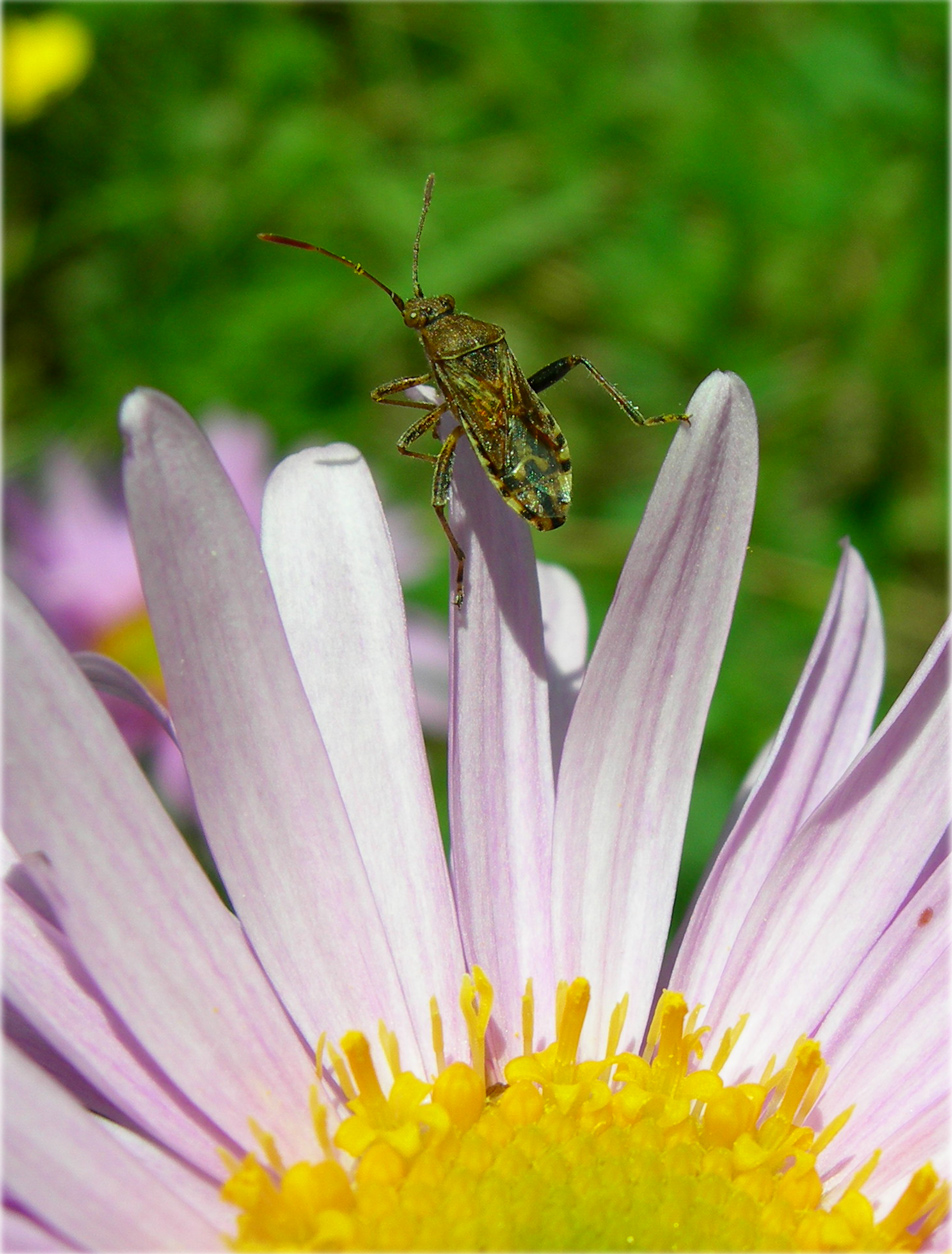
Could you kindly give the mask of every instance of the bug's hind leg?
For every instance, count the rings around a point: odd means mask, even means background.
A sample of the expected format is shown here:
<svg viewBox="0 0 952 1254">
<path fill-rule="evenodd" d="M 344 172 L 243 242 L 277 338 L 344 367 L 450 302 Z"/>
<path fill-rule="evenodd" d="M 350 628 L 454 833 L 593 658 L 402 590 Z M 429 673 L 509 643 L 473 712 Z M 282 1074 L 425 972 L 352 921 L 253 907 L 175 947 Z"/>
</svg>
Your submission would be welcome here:
<svg viewBox="0 0 952 1254">
<path fill-rule="evenodd" d="M 443 442 L 440 452 L 435 459 L 436 464 L 434 474 L 431 502 L 457 559 L 457 569 L 453 601 L 458 608 L 463 603 L 463 574 L 465 562 L 465 555 L 449 525 L 445 515 L 445 510 L 448 503 L 456 446 L 463 433 L 463 426 L 456 426 Z"/>
<path fill-rule="evenodd" d="M 592 363 L 583 357 L 576 355 L 562 358 L 542 368 L 528 379 L 528 383 L 534 392 L 539 393 L 564 377 L 570 370 L 579 365 L 584 366 L 600 386 L 610 395 L 636 425 L 656 425 L 676 421 L 680 421 L 690 425 L 690 420 L 687 414 L 673 414 L 645 417 L 637 406 L 632 403 L 623 393 L 597 370 Z"/>
</svg>

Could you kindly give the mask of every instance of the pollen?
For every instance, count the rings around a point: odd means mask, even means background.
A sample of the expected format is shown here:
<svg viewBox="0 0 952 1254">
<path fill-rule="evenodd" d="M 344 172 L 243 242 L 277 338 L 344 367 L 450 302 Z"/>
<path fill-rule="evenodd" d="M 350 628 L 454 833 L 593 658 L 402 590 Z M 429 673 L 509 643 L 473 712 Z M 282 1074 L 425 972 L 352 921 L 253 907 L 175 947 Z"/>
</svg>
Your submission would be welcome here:
<svg viewBox="0 0 952 1254">
<path fill-rule="evenodd" d="M 816 1160 L 849 1119 L 847 1110 L 817 1134 L 805 1121 L 821 1092 L 827 1071 L 818 1042 L 801 1037 L 779 1071 L 770 1059 L 758 1083 L 725 1084 L 720 1073 L 745 1024 L 727 1031 L 704 1067 L 704 1028 L 678 992 L 662 993 L 641 1053 L 618 1052 L 627 1004 L 615 1008 L 603 1057 L 579 1061 L 578 1048 L 591 994 L 584 978 L 558 987 L 556 1036 L 545 1048 L 532 1052 L 534 1007 L 530 980 L 522 1005 L 524 1053 L 505 1064 L 503 1082 L 486 1084 L 485 1035 L 492 1009 L 492 985 L 478 967 L 463 980 L 460 1002 L 469 1034 L 470 1062 L 445 1061 L 440 1011 L 431 1006 L 437 1073 L 430 1081 L 400 1070 L 397 1041 L 381 1026 L 381 1045 L 393 1078 L 388 1089 L 377 1074 L 366 1037 L 354 1031 L 343 1038 L 340 1053 L 329 1049 L 330 1068 L 346 1102 L 346 1114 L 330 1140 L 326 1109 L 313 1094 L 311 1108 L 322 1159 L 284 1167 L 269 1136 L 255 1127 L 262 1154 L 230 1162 L 223 1197 L 238 1208 L 237 1236 L 225 1242 L 235 1250 L 917 1250 L 948 1212 L 948 1189 L 928 1164 L 920 1169 L 889 1213 L 877 1216 L 861 1189 L 878 1161 L 874 1156 L 835 1200 L 826 1199 Z M 318 1049 L 318 1074 L 323 1072 L 323 1040 Z"/>
</svg>

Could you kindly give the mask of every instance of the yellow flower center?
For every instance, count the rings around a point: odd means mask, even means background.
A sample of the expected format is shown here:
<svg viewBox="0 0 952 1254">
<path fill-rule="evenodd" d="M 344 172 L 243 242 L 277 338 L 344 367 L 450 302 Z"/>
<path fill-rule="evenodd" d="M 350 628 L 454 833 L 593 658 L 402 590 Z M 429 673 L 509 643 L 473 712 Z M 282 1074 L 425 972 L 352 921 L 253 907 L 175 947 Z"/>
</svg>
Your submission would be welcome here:
<svg viewBox="0 0 952 1254">
<path fill-rule="evenodd" d="M 509 1060 L 504 1084 L 485 1085 L 484 1036 L 492 1005 L 492 986 L 478 968 L 464 979 L 461 1005 L 468 1024 L 472 1062 L 444 1065 L 440 1016 L 433 1006 L 434 1044 L 439 1071 L 433 1084 L 400 1069 L 396 1040 L 381 1027 L 381 1040 L 394 1078 L 387 1094 L 379 1082 L 364 1035 L 350 1032 L 329 1056 L 351 1113 L 328 1140 L 325 1111 L 312 1093 L 312 1110 L 324 1160 L 284 1167 L 269 1136 L 256 1129 L 266 1160 L 233 1161 L 222 1195 L 240 1209 L 234 1250 L 916 1250 L 948 1210 L 948 1190 L 930 1166 L 921 1167 L 891 1212 L 877 1222 L 861 1188 L 877 1163 L 878 1153 L 855 1177 L 843 1196 L 827 1210 L 815 1159 L 850 1118 L 847 1110 L 817 1135 L 803 1122 L 820 1094 L 827 1072 L 817 1043 L 802 1037 L 779 1072 L 770 1060 L 759 1082 L 727 1086 L 719 1074 L 745 1023 L 727 1031 L 708 1067 L 701 1069 L 703 1027 L 679 993 L 662 993 L 642 1054 L 616 1053 L 627 1007 L 620 1003 L 612 1017 L 605 1058 L 578 1063 L 577 1048 L 589 1001 L 589 984 L 581 978 L 558 989 L 556 1039 L 546 1049 Z M 523 1041 L 534 1040 L 531 980 L 523 1004 Z"/>
<path fill-rule="evenodd" d="M 103 630 L 90 644 L 90 648 L 120 663 L 143 683 L 159 701 L 166 701 L 164 682 L 158 653 L 147 612 L 144 605 L 140 610 Z"/>
</svg>

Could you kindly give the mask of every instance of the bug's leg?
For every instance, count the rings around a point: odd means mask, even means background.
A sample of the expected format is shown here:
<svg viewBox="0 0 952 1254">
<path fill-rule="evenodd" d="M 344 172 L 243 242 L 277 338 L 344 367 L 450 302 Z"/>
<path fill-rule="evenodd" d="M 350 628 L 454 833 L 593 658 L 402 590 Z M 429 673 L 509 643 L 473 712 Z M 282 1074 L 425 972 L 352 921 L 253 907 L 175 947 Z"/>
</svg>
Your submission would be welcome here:
<svg viewBox="0 0 952 1254">
<path fill-rule="evenodd" d="M 678 421 L 691 425 L 687 414 L 673 414 L 645 417 L 638 408 L 616 387 L 611 383 L 586 359 L 580 356 L 570 356 L 559 359 L 542 368 L 529 378 L 528 382 L 533 391 L 538 393 L 562 379 L 570 370 L 579 365 L 584 366 L 600 386 L 610 395 L 636 425 L 654 425 Z"/>
<path fill-rule="evenodd" d="M 457 559 L 456 585 L 453 600 L 457 607 L 461 606 L 463 601 L 463 573 L 465 561 L 465 555 L 449 525 L 445 515 L 445 510 L 448 503 L 456 445 L 463 433 L 463 426 L 456 426 L 443 442 L 439 455 L 433 459 L 436 463 L 432 492 L 432 504 Z"/>
<path fill-rule="evenodd" d="M 432 430 L 437 439 L 440 439 L 437 427 L 438 422 L 449 406 L 445 402 L 439 406 L 432 409 L 415 422 L 411 426 L 399 439 L 397 445 L 398 451 L 407 456 L 427 461 L 431 463 L 437 463 L 440 455 L 424 454 L 411 449 L 407 446 L 420 438 L 428 431 Z"/>
<path fill-rule="evenodd" d="M 411 400 L 405 397 L 396 395 L 411 387 L 429 384 L 433 382 L 433 374 L 426 374 L 421 376 L 400 378 L 375 388 L 371 393 L 371 399 L 378 403 L 396 405 L 426 409 L 432 409 L 432 402 Z"/>
</svg>

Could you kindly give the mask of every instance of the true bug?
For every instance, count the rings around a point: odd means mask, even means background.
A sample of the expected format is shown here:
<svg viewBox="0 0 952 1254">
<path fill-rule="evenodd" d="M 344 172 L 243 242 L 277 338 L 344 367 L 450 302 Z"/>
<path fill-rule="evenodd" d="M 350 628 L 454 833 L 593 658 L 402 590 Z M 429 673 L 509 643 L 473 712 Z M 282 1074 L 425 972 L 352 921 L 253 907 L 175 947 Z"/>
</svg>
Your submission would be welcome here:
<svg viewBox="0 0 952 1254">
<path fill-rule="evenodd" d="M 571 462 L 565 438 L 538 394 L 565 376 L 575 366 L 582 365 L 638 426 L 690 420 L 685 413 L 647 417 L 585 358 L 575 355 L 558 359 L 526 378 L 507 344 L 504 329 L 456 311 L 453 296 L 424 297 L 419 281 L 418 266 L 421 236 L 430 203 L 435 176 L 430 173 L 425 185 L 422 210 L 412 252 L 413 297 L 405 301 L 360 265 L 318 246 L 274 234 L 260 234 L 260 239 L 320 253 L 351 268 L 386 292 L 402 315 L 406 325 L 418 332 L 431 371 L 421 376 L 399 378 L 374 389 L 370 396 L 376 402 L 420 408 L 428 411 L 401 436 L 396 447 L 402 454 L 435 463 L 431 502 L 458 560 L 454 604 L 462 605 L 465 556 L 446 518 L 455 448 L 464 432 L 504 501 L 539 530 L 554 529 L 564 523 L 571 496 Z M 438 421 L 449 410 L 457 424 L 444 440 L 437 456 L 412 450 L 409 445 L 431 430 L 439 440 Z M 438 405 L 397 395 L 412 387 L 434 383 L 444 398 Z"/>
</svg>

